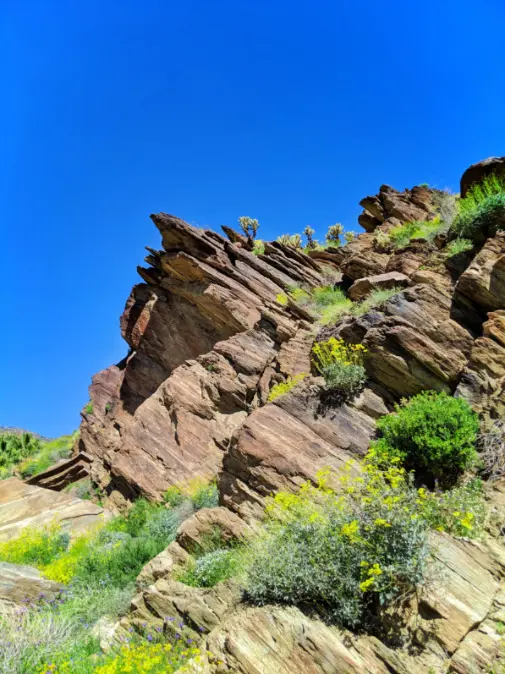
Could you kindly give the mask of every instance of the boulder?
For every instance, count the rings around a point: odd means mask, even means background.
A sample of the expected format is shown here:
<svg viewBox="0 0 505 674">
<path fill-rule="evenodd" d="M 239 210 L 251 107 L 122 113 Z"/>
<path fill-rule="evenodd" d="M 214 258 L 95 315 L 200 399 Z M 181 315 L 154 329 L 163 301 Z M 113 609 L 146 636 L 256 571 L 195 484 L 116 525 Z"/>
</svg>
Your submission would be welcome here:
<svg viewBox="0 0 505 674">
<path fill-rule="evenodd" d="M 225 544 L 242 539 L 250 532 L 250 527 L 239 517 L 235 513 L 224 507 L 204 508 L 196 512 L 181 525 L 177 534 L 177 542 L 184 550 L 191 552 L 203 548 L 206 542 L 213 537 L 217 537 Z"/>
<path fill-rule="evenodd" d="M 54 602 L 59 596 L 65 587 L 60 584 L 42 577 L 38 569 L 29 566 L 12 564 L 4 562 L 0 562 L 0 615 L 2 611 L 2 607 L 14 606 L 25 607 L 42 602 Z"/>
<path fill-rule="evenodd" d="M 488 239 L 483 247 L 460 277 L 457 283 L 454 296 L 455 302 L 469 302 L 469 311 L 484 319 L 487 312 L 505 309 L 505 232 L 499 232 L 495 237 Z"/>
<path fill-rule="evenodd" d="M 17 537 L 25 527 L 34 527 L 38 528 L 55 523 L 59 524 L 63 530 L 68 532 L 72 535 L 82 534 L 91 528 L 98 526 L 112 516 L 110 512 L 87 500 L 82 500 L 63 492 L 58 492 L 27 484 L 14 477 L 2 481 L 0 493 L 0 542 Z"/>
<path fill-rule="evenodd" d="M 338 408 L 322 410 L 320 396 L 322 389 L 322 379 L 306 379 L 289 393 L 252 413 L 237 432 L 225 457 L 219 480 L 221 502 L 247 521 L 252 521 L 261 516 L 265 497 L 278 491 L 295 491 L 306 480 L 316 481 L 316 472 L 329 466 L 338 475 L 351 460 L 364 456 L 375 431 L 375 417 L 388 411 L 379 397 L 369 390 L 365 391 L 361 398 L 351 405 L 345 404 Z"/>
<path fill-rule="evenodd" d="M 463 199 L 473 184 L 480 182 L 486 177 L 492 174 L 501 175 L 505 174 L 505 157 L 490 157 L 490 158 L 483 160 L 472 165 L 463 173 L 460 183 L 460 190 L 461 196 Z"/>
<path fill-rule="evenodd" d="M 365 361 L 367 373 L 375 388 L 391 400 L 413 395 L 427 388 L 452 393 L 458 384 L 462 372 L 467 363 L 473 343 L 472 334 L 451 318 L 451 297 L 435 286 L 419 284 L 395 294 L 384 306 L 381 311 L 373 310 L 363 316 L 347 318 L 332 331 L 325 333 L 325 337 L 332 333 L 351 343 L 363 343 L 368 351 Z"/>
<path fill-rule="evenodd" d="M 350 298 L 354 301 L 358 301 L 363 299 L 369 295 L 373 290 L 380 289 L 403 288 L 411 284 L 407 275 L 394 271 L 383 274 L 361 278 L 353 283 L 348 292 Z"/>
<path fill-rule="evenodd" d="M 139 574 L 136 580 L 136 585 L 139 591 L 153 584 L 158 580 L 162 578 L 166 579 L 170 577 L 175 567 L 184 565 L 188 561 L 190 557 L 189 553 L 176 542 L 174 541 L 164 550 L 146 564 Z"/>
</svg>

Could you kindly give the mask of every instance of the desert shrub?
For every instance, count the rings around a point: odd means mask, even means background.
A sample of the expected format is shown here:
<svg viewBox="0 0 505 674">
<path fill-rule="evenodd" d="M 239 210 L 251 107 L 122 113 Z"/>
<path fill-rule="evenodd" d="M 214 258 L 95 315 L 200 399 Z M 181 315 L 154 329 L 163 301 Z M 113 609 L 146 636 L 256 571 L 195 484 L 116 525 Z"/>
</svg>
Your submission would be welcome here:
<svg viewBox="0 0 505 674">
<path fill-rule="evenodd" d="M 406 247 L 414 239 L 426 239 L 429 241 L 433 240 L 438 234 L 447 229 L 446 223 L 441 220 L 440 215 L 429 221 L 416 221 L 408 222 L 393 228 L 388 233 L 388 238 L 390 243 L 393 248 L 400 249 Z"/>
<path fill-rule="evenodd" d="M 324 377 L 327 391 L 331 392 L 331 396 L 336 403 L 352 399 L 362 391 L 366 382 L 366 373 L 363 363 L 364 354 L 366 354 L 366 348 L 360 344 L 350 344 L 331 336 L 327 341 L 315 343 L 312 350 L 312 361 L 316 370 Z"/>
<path fill-rule="evenodd" d="M 294 302 L 303 306 L 311 299 L 311 293 L 304 289 L 297 286 L 292 286 L 287 288 L 289 295 Z"/>
<path fill-rule="evenodd" d="M 43 567 L 45 577 L 60 583 L 67 584 L 73 579 L 76 574 L 82 559 L 88 554 L 90 547 L 93 534 L 76 537 L 64 550 L 57 551 L 61 554 L 56 554 L 50 562 L 41 564 L 39 555 L 38 560 Z"/>
<path fill-rule="evenodd" d="M 213 587 L 218 583 L 237 575 L 240 566 L 239 553 L 238 548 L 219 548 L 192 559 L 177 577 L 177 580 L 191 586 L 198 587 Z"/>
<path fill-rule="evenodd" d="M 486 518 L 486 510 L 482 482 L 478 479 L 473 479 L 465 483 L 443 492 L 429 492 L 423 488 L 419 489 L 418 493 L 421 504 L 421 515 L 428 523 L 433 530 L 445 531 L 455 536 L 471 538 L 477 538 L 482 534 Z"/>
<path fill-rule="evenodd" d="M 480 452 L 480 458 L 484 475 L 491 480 L 496 480 L 505 476 L 505 420 L 498 420 L 486 431 L 480 434 L 478 441 L 478 445 Z"/>
<path fill-rule="evenodd" d="M 204 483 L 194 489 L 194 490 L 190 495 L 191 501 L 195 509 L 210 508 L 217 507 L 219 503 L 219 494 L 216 482 L 214 481 L 208 483 Z"/>
<path fill-rule="evenodd" d="M 377 249 L 387 251 L 392 248 L 392 244 L 388 233 L 380 229 L 377 229 L 374 234 L 374 244 Z"/>
<path fill-rule="evenodd" d="M 357 235 L 354 231 L 346 231 L 344 235 L 344 239 L 346 243 L 350 243 L 356 239 Z"/>
<path fill-rule="evenodd" d="M 90 400 L 85 406 L 84 410 L 85 414 L 89 414 L 87 415 L 93 414 L 93 404 Z"/>
<path fill-rule="evenodd" d="M 268 398 L 268 402 L 271 402 L 277 398 L 287 393 L 291 390 L 307 376 L 307 373 L 303 373 L 297 375 L 293 377 L 288 377 L 285 381 L 275 385 L 270 390 Z"/>
<path fill-rule="evenodd" d="M 352 308 L 351 313 L 356 316 L 362 315 L 373 309 L 382 310 L 387 302 L 395 295 L 403 289 L 399 287 L 394 287 L 389 289 L 381 289 L 379 288 L 372 290 L 368 296 L 360 302 L 355 304 Z"/>
<path fill-rule="evenodd" d="M 473 244 L 471 240 L 464 238 L 458 238 L 453 240 L 447 244 L 443 251 L 445 257 L 450 258 L 465 252 L 472 250 Z"/>
<path fill-rule="evenodd" d="M 374 444 L 374 451 L 388 461 L 392 456 L 400 458 L 409 467 L 444 481 L 449 481 L 473 463 L 476 457 L 475 445 L 479 426 L 477 416 L 465 399 L 452 397 L 443 392 L 425 391 L 408 400 L 403 400 L 401 405 L 396 405 L 394 413 L 383 416 L 376 423 L 381 437 Z"/>
<path fill-rule="evenodd" d="M 371 463 L 365 463 L 363 473 L 357 477 L 345 476 L 338 493 L 328 487 L 325 475 L 321 476 L 317 488 L 306 482 L 297 494 L 278 493 L 267 507 L 268 518 L 260 535 L 252 541 L 246 556 L 247 592 L 252 600 L 259 603 L 278 602 L 293 604 L 309 603 L 317 607 L 344 627 L 372 627 L 381 612 L 422 582 L 427 555 L 427 525 L 418 515 L 418 497 L 403 469 L 391 466 L 384 473 Z"/>
<path fill-rule="evenodd" d="M 494 235 L 497 231 L 505 229 L 505 178 L 492 175 L 486 177 L 483 181 L 472 186 L 464 199 L 460 199 L 458 203 L 458 212 L 452 224 L 452 230 L 459 236 L 474 240 L 481 235 L 485 237 Z"/>
<path fill-rule="evenodd" d="M 289 299 L 286 293 L 282 292 L 282 293 L 277 294 L 276 299 L 277 303 L 281 305 L 282 306 L 287 306 L 288 304 Z"/>
<path fill-rule="evenodd" d="M 254 219 L 247 216 L 240 216 L 238 220 L 240 227 L 246 236 L 250 244 L 252 244 L 256 237 L 257 232 L 259 227 L 259 223 L 257 219 Z"/>
<path fill-rule="evenodd" d="M 165 491 L 163 497 L 164 503 L 171 507 L 175 507 L 181 504 L 184 500 L 184 496 L 180 489 L 177 485 L 173 485 Z"/>
<path fill-rule="evenodd" d="M 451 225 L 457 213 L 457 203 L 459 198 L 458 194 L 453 193 L 450 189 L 447 188 L 443 190 L 436 190 L 432 192 L 432 201 L 435 207 L 436 211 L 442 222 L 449 226 Z"/>
<path fill-rule="evenodd" d="M 40 568 L 50 563 L 69 547 L 70 536 L 66 532 L 62 532 L 57 524 L 53 524 L 43 528 L 25 528 L 18 537 L 2 543 L 0 543 L 0 561 L 16 564 L 32 564 Z"/>
<path fill-rule="evenodd" d="M 259 255 L 263 255 L 265 252 L 265 244 L 263 240 L 258 239 L 254 241 L 252 253 L 257 256 Z"/>
</svg>

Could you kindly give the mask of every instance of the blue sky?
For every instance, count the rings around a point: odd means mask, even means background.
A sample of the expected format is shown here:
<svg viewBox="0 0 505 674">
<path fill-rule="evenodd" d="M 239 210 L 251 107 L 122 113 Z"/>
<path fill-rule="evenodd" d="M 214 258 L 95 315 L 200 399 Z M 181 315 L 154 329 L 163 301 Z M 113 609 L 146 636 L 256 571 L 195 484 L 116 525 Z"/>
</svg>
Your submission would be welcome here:
<svg viewBox="0 0 505 674">
<path fill-rule="evenodd" d="M 118 319 L 148 245 L 157 247 L 160 240 L 148 214 L 164 209 L 200 226 L 233 225 L 240 214 L 259 218 L 263 239 L 301 230 L 310 223 L 322 237 L 327 226 L 337 221 L 356 231 L 360 199 L 386 182 L 400 189 L 422 182 L 455 189 L 466 166 L 490 155 L 505 155 L 503 33 L 505 6 L 502 0 L 388 1 L 185 0 L 101 1 L 5 0 L 0 1 L 0 72 L 2 85 L 0 191 L 0 304 L 2 315 L 0 338 L 0 425 L 21 426 L 51 437 L 77 428 L 92 374 L 125 356 L 127 348 L 120 336 Z"/>
</svg>

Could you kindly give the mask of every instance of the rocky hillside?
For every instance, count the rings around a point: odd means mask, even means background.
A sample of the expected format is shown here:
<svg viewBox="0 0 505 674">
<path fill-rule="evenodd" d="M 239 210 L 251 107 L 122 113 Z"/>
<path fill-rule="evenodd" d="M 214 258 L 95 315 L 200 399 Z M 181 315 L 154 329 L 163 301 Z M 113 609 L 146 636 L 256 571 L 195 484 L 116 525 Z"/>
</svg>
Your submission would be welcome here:
<svg viewBox="0 0 505 674">
<path fill-rule="evenodd" d="M 363 233 L 339 247 L 338 228 L 333 228 L 333 244 L 323 247 L 310 240 L 304 249 L 295 235 L 260 244 L 226 226 L 223 236 L 163 213 L 151 216 L 161 235 L 162 249 L 150 250 L 121 317 L 121 331 L 130 348 L 127 358 L 94 376 L 72 459 L 46 471 L 26 485 L 14 478 L 3 483 L 27 503 L 51 504 L 31 514 L 36 523 L 48 522 L 53 508 L 64 525 L 65 512 L 85 513 L 86 536 L 70 539 L 67 531 L 20 533 L 41 547 L 37 553 L 16 543 L 11 530 L 23 530 L 23 514 L 15 513 L 17 496 L 0 498 L 5 542 L 0 548 L 0 591 L 0 600 L 20 604 L 18 586 L 44 589 L 58 596 L 70 582 L 69 615 L 90 616 L 103 653 L 93 652 L 79 620 L 79 670 L 72 671 L 51 645 L 44 658 L 58 674 L 184 671 L 209 674 L 468 674 L 505 672 L 503 637 L 505 630 L 505 197 L 505 158 L 493 158 L 470 167 L 461 178 L 461 197 L 421 185 L 400 192 L 386 185 L 361 201 Z M 89 479 L 86 504 L 70 495 L 47 496 L 84 478 Z M 58 625 L 53 607 L 38 609 Z M 14 635 L 20 626 L 17 616 L 10 623 Z M 36 568 L 18 567 L 28 559 Z M 112 609 L 101 608 L 105 596 Z"/>
</svg>

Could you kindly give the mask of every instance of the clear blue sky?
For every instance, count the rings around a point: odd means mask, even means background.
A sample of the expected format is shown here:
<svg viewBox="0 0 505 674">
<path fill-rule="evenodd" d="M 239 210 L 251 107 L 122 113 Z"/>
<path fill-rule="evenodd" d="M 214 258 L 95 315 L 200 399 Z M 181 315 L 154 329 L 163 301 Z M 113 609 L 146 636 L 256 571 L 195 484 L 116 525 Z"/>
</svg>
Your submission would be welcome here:
<svg viewBox="0 0 505 674">
<path fill-rule="evenodd" d="M 470 163 L 491 155 L 505 155 L 505 104 L 503 32 L 505 12 L 504 0 L 378 1 L 192 0 L 88 0 L 84 2 L 45 0 L 0 0 L 0 73 L 1 77 L 0 254 L 0 425 L 15 425 L 53 436 L 76 429 L 92 374 L 125 356 L 126 346 L 120 337 L 118 320 L 147 245 L 158 246 L 160 240 L 148 216 L 163 209 L 201 226 L 233 225 L 240 214 L 259 218 L 263 239 L 300 230 L 309 222 L 321 236 L 328 225 L 340 220 L 349 229 L 357 229 L 358 201 L 386 182 L 400 189 L 421 182 L 457 189 L 461 173 Z"/>
</svg>

